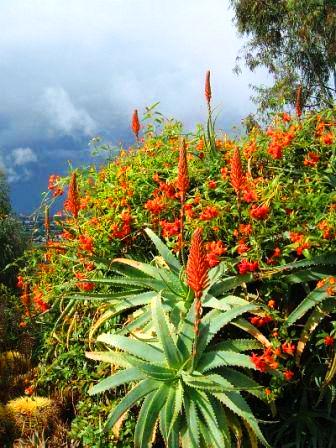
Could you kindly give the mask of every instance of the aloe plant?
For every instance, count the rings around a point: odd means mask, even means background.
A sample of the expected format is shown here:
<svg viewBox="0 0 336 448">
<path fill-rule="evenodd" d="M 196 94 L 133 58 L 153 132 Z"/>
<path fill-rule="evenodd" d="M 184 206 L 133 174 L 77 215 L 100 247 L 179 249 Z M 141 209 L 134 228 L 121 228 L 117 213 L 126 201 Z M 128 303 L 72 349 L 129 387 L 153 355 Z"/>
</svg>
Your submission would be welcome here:
<svg viewBox="0 0 336 448">
<path fill-rule="evenodd" d="M 262 387 L 249 376 L 235 368 L 255 369 L 250 357 L 242 352 L 252 349 L 260 348 L 260 343 L 252 339 L 225 340 L 215 344 L 211 342 L 216 334 L 235 319 L 256 307 L 252 304 L 238 305 L 228 311 L 212 310 L 201 319 L 198 336 L 196 340 L 196 355 L 193 351 L 195 312 L 193 306 L 176 329 L 166 313 L 160 295 L 151 301 L 151 316 L 153 323 L 154 334 L 151 340 L 143 341 L 116 334 L 101 334 L 97 340 L 110 346 L 113 350 L 86 353 L 89 358 L 114 364 L 122 368 L 109 377 L 102 380 L 91 389 L 91 395 L 101 393 L 124 384 L 132 384 L 133 388 L 111 412 L 105 426 L 107 431 L 115 425 L 124 413 L 141 401 L 142 402 L 134 437 L 134 446 L 140 448 L 151 446 L 155 437 L 157 424 L 167 447 L 176 447 L 191 448 L 212 446 L 219 448 L 237 446 L 232 440 L 238 425 L 242 435 L 244 426 L 253 446 L 256 436 L 265 446 L 269 446 L 262 434 L 257 421 L 241 391 L 245 391 L 261 399 L 264 395 Z"/>
</svg>

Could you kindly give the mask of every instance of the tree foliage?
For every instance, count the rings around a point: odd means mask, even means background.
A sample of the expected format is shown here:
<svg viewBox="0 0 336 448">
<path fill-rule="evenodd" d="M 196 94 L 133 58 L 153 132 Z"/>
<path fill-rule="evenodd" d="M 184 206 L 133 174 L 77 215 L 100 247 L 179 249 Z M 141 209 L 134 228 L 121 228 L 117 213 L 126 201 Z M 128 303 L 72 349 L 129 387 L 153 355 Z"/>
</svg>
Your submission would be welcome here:
<svg viewBox="0 0 336 448">
<path fill-rule="evenodd" d="M 261 111 L 269 109 L 281 109 L 284 104 L 294 104 L 298 85 L 303 85 L 302 101 L 308 107 L 331 105 L 335 98 L 336 90 L 336 4 L 334 0 L 261 0 L 231 0 L 231 4 L 234 10 L 236 23 L 239 33 L 249 39 L 243 51 L 246 64 L 252 71 L 258 67 L 265 67 L 274 76 L 274 83 L 269 87 L 254 87 L 257 94 L 255 99 Z"/>
</svg>

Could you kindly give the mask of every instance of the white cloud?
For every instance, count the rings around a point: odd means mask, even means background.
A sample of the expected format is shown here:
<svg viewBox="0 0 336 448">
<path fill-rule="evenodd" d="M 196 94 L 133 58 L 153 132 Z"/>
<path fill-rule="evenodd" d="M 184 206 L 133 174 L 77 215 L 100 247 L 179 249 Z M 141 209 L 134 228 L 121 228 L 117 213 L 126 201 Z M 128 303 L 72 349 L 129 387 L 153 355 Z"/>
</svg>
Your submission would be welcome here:
<svg viewBox="0 0 336 448">
<path fill-rule="evenodd" d="M 12 151 L 12 156 L 13 164 L 17 166 L 27 165 L 25 164 L 37 162 L 37 157 L 35 153 L 31 148 L 27 147 L 25 148 L 17 148 Z"/>
<path fill-rule="evenodd" d="M 61 87 L 47 87 L 45 90 L 42 100 L 42 109 L 45 114 L 52 129 L 60 133 L 68 135 L 79 132 L 85 135 L 92 135 L 96 128 L 96 124 L 89 114 L 84 108 L 76 107 L 71 100 L 69 94 Z"/>
</svg>

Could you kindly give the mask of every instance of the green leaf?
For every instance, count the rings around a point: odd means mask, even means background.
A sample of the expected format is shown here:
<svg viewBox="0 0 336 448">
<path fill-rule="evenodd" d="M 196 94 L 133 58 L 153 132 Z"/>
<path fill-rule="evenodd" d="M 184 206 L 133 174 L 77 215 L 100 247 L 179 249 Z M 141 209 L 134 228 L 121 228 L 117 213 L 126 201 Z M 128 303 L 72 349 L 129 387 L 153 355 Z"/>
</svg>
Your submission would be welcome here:
<svg viewBox="0 0 336 448">
<path fill-rule="evenodd" d="M 178 368 L 181 364 L 181 357 L 179 352 L 174 342 L 169 329 L 162 307 L 161 301 L 159 297 L 156 297 L 152 302 L 152 310 L 153 322 L 156 329 L 157 334 L 164 351 L 165 357 L 168 363 L 168 365 L 174 368 Z"/>
<path fill-rule="evenodd" d="M 209 293 L 214 296 L 216 297 L 220 296 L 229 291 L 234 289 L 239 286 L 245 283 L 248 283 L 254 281 L 254 277 L 253 274 L 247 274 L 245 275 L 238 275 L 229 277 L 224 279 L 224 280 L 217 282 L 209 289 Z"/>
<path fill-rule="evenodd" d="M 151 393 L 144 401 L 141 408 L 135 430 L 134 441 L 134 448 L 146 448 L 152 446 L 152 442 L 153 434 L 156 422 L 158 418 L 160 411 L 166 400 L 169 392 L 169 387 L 163 385 L 156 391 Z"/>
<path fill-rule="evenodd" d="M 200 444 L 199 423 L 199 419 L 197 413 L 195 402 L 192 399 L 191 401 L 186 393 L 183 400 L 184 402 L 184 406 L 186 417 L 187 425 L 186 432 L 188 436 L 188 440 L 189 444 L 186 448 L 199 448 Z"/>
<path fill-rule="evenodd" d="M 200 389 L 206 391 L 231 391 L 236 390 L 226 379 L 221 376 L 217 374 L 204 375 L 200 374 L 189 374 L 183 373 L 182 376 L 184 382 L 189 386 L 193 388 Z"/>
<path fill-rule="evenodd" d="M 208 428 L 209 435 L 213 442 L 211 446 L 219 448 L 223 448 L 225 445 L 223 435 L 219 427 L 217 419 L 209 398 L 206 393 L 194 390 L 190 392 L 192 399 L 194 399 L 196 404 L 202 415 Z"/>
<path fill-rule="evenodd" d="M 111 351 L 106 351 L 102 352 L 86 352 L 85 354 L 87 358 L 94 360 L 105 362 L 112 364 L 118 365 L 119 367 L 123 367 L 125 368 L 130 367 L 130 364 L 126 357 L 124 353 Z"/>
<path fill-rule="evenodd" d="M 259 384 L 251 378 L 245 374 L 232 368 L 228 367 L 222 367 L 220 370 L 221 375 L 227 380 L 235 387 L 239 390 L 244 390 L 252 395 L 257 397 L 262 400 L 265 400 L 264 387 Z"/>
<path fill-rule="evenodd" d="M 268 448 L 271 448 L 261 432 L 258 423 L 245 399 L 237 392 L 228 392 L 226 393 L 213 393 L 214 396 L 226 406 L 246 421 L 251 427 L 260 441 Z"/>
<path fill-rule="evenodd" d="M 210 351 L 203 354 L 201 358 L 197 364 L 197 369 L 201 372 L 206 372 L 213 369 L 223 366 L 236 366 L 248 368 L 255 369 L 255 366 L 250 359 L 250 357 L 246 355 L 234 352 L 226 351 Z"/>
<path fill-rule="evenodd" d="M 191 357 L 192 349 L 194 338 L 194 329 L 195 313 L 195 309 L 193 305 L 190 308 L 188 313 L 183 322 L 182 327 L 178 333 L 177 344 L 177 348 L 182 355 L 184 361 Z"/>
<path fill-rule="evenodd" d="M 219 343 L 211 346 L 211 351 L 233 351 L 235 352 L 248 351 L 262 348 L 263 347 L 261 343 L 254 339 L 233 339 L 229 340 L 226 340 Z"/>
<path fill-rule="evenodd" d="M 145 379 L 135 386 L 110 413 L 105 424 L 105 430 L 111 429 L 114 425 L 124 413 L 128 410 L 136 403 L 145 396 L 149 394 L 154 390 L 161 384 L 153 380 Z"/>
<path fill-rule="evenodd" d="M 97 339 L 97 341 L 105 343 L 109 345 L 125 351 L 142 359 L 147 361 L 159 363 L 164 361 L 163 352 L 158 348 L 148 343 L 137 340 L 134 340 L 124 336 L 112 334 L 101 334 Z"/>
<path fill-rule="evenodd" d="M 176 376 L 176 371 L 168 368 L 161 365 L 155 364 L 153 362 L 149 363 L 143 362 L 135 358 L 131 358 L 129 362 L 134 367 L 135 367 L 148 376 L 159 381 L 173 381 Z"/>
<path fill-rule="evenodd" d="M 288 326 L 292 325 L 304 315 L 309 310 L 313 307 L 322 302 L 325 298 L 330 297 L 327 291 L 321 288 L 316 288 L 309 294 L 306 297 L 292 312 L 288 317 L 286 321 L 286 325 Z"/>
<path fill-rule="evenodd" d="M 124 370 L 120 371 L 115 374 L 104 379 L 90 389 L 89 394 L 93 395 L 104 392 L 113 388 L 115 388 L 123 384 L 126 384 L 133 381 L 138 381 L 144 379 L 144 374 L 135 368 L 129 368 Z"/>
<path fill-rule="evenodd" d="M 231 322 L 236 318 L 241 315 L 249 311 L 255 310 L 256 306 L 252 304 L 237 307 L 227 312 L 222 312 L 215 310 L 209 312 L 202 320 L 200 326 L 200 335 L 197 340 L 197 357 L 198 359 L 206 347 L 215 335 L 226 325 Z"/>
<path fill-rule="evenodd" d="M 181 271 L 182 267 L 178 260 L 161 240 L 151 229 L 147 228 L 146 227 L 145 231 L 156 247 L 156 248 L 167 264 L 172 270 L 174 272 L 178 274 Z"/>
</svg>

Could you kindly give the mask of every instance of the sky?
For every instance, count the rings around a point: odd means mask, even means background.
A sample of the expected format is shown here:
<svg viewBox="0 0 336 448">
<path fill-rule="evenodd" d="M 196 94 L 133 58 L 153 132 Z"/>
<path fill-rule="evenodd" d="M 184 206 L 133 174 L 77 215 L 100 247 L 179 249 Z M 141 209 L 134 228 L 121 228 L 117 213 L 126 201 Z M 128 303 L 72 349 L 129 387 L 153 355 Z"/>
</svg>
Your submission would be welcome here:
<svg viewBox="0 0 336 448">
<path fill-rule="evenodd" d="M 0 5 L 0 168 L 5 171 L 10 187 L 13 206 L 16 212 L 28 214 L 39 206 L 42 191 L 46 191 L 49 174 L 66 174 L 70 163 L 75 166 L 94 163 L 88 143 L 93 137 L 100 136 L 113 145 L 131 142 L 130 118 L 135 107 L 142 113 L 145 107 L 159 101 L 158 110 L 166 116 L 182 120 L 189 130 L 206 121 L 206 107 L 204 99 L 204 78 L 206 70 L 210 69 L 214 104 L 220 113 L 218 127 L 228 131 L 255 108 L 250 100 L 251 90 L 248 84 L 268 81 L 265 73 L 252 74 L 246 68 L 238 78 L 233 72 L 236 58 L 244 42 L 237 34 L 228 0 L 1 0 Z"/>
</svg>

